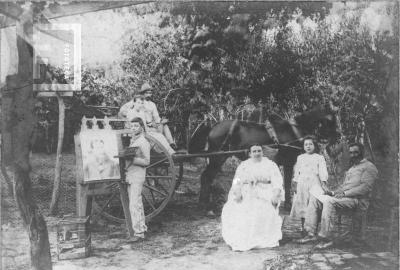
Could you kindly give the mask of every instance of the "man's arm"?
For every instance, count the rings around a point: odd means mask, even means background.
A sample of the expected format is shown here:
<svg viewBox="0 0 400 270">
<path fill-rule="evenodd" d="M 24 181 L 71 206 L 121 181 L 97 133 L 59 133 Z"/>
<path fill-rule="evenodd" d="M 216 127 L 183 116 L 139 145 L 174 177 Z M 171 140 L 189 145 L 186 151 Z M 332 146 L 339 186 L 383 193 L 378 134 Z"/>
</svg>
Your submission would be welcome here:
<svg viewBox="0 0 400 270">
<path fill-rule="evenodd" d="M 375 167 L 370 167 L 370 166 L 366 168 L 365 169 L 361 175 L 361 183 L 360 185 L 344 191 L 344 196 L 349 197 L 363 196 L 372 191 L 372 188 L 374 183 L 378 176 L 378 172 Z"/>
<path fill-rule="evenodd" d="M 161 122 L 161 118 L 160 117 L 156 106 L 155 103 L 152 102 L 151 105 L 152 109 L 151 110 L 152 117 L 154 122 L 158 124 Z"/>
<path fill-rule="evenodd" d="M 276 163 L 272 162 L 271 175 L 271 182 L 273 190 L 272 191 L 272 196 L 271 201 L 274 206 L 277 206 L 280 202 L 284 200 L 283 179 L 283 178 L 279 169 L 279 168 Z"/>
<path fill-rule="evenodd" d="M 233 179 L 231 188 L 229 192 L 230 195 L 228 196 L 233 196 L 233 198 L 236 202 L 240 202 L 242 199 L 242 186 L 244 178 L 244 165 L 242 162 L 237 168 L 235 172 L 235 175 Z"/>
<path fill-rule="evenodd" d="M 146 140 L 146 143 L 144 143 L 139 146 L 144 156 L 143 158 L 138 157 L 134 157 L 132 162 L 135 166 L 136 165 L 144 167 L 148 166 L 150 163 L 150 145 Z"/>
</svg>

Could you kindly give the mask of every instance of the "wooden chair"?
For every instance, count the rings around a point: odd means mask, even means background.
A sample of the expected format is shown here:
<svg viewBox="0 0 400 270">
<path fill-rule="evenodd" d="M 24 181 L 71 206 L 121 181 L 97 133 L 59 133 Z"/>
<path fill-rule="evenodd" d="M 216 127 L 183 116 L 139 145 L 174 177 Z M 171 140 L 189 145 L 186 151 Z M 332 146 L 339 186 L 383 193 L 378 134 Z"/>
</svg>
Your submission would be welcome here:
<svg viewBox="0 0 400 270">
<path fill-rule="evenodd" d="M 359 234 L 360 240 L 364 241 L 366 238 L 367 218 L 367 214 L 368 210 L 363 210 L 356 208 L 357 209 L 349 210 L 337 210 L 338 222 L 339 233 L 341 233 L 342 229 L 342 217 L 343 215 L 350 216 L 352 220 L 351 228 L 351 232 L 354 234 L 356 231 L 357 227 L 357 223 L 359 223 Z"/>
</svg>

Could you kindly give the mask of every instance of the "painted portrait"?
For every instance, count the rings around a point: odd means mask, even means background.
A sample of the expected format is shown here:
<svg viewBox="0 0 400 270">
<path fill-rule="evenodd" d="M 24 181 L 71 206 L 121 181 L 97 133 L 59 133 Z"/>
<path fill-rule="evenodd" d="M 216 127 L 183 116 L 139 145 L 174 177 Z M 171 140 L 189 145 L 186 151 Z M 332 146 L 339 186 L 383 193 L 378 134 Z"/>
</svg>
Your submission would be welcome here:
<svg viewBox="0 0 400 270">
<path fill-rule="evenodd" d="M 115 132 L 111 130 L 89 130 L 81 132 L 80 136 L 82 153 L 83 169 L 83 173 L 84 181 L 91 181 L 111 179 L 120 179 L 119 160 L 114 156 L 118 155 L 118 150 L 117 137 Z"/>
</svg>

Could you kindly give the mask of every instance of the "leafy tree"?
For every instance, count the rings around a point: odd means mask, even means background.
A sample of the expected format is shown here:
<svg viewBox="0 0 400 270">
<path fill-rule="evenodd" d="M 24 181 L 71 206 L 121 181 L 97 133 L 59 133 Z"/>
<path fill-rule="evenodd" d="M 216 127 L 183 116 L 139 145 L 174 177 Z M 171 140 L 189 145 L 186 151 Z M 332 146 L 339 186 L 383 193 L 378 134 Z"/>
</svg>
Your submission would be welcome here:
<svg viewBox="0 0 400 270">
<path fill-rule="evenodd" d="M 148 81 L 157 89 L 156 96 L 159 109 L 173 120 L 186 121 L 192 111 L 208 112 L 217 120 L 226 117 L 234 117 L 248 95 L 256 106 L 259 100 L 266 105 L 265 111 L 272 111 L 289 117 L 319 104 L 331 102 L 339 108 L 343 134 L 350 138 L 361 138 L 365 124 L 372 127 L 383 114 L 386 98 L 383 90 L 389 74 L 388 70 L 381 67 L 390 65 L 391 59 L 387 56 L 393 55 L 392 49 L 387 46 L 397 36 L 383 33 L 377 35 L 361 24 L 362 11 L 368 6 L 360 4 L 358 11 L 339 14 L 339 24 L 327 19 L 329 5 L 313 5 L 292 3 L 286 7 L 276 3 L 255 3 L 249 4 L 215 3 L 212 10 L 201 3 L 181 3 L 166 7 L 157 5 L 140 13 L 151 17 L 155 23 L 144 23 L 130 31 L 123 50 L 122 73 L 118 78 L 106 79 L 103 71 L 95 70 L 84 72 L 83 81 L 86 89 L 96 89 L 89 95 L 96 95 L 98 103 L 113 104 L 113 98 L 119 103 L 127 102 L 130 96 L 144 81 Z"/>
</svg>

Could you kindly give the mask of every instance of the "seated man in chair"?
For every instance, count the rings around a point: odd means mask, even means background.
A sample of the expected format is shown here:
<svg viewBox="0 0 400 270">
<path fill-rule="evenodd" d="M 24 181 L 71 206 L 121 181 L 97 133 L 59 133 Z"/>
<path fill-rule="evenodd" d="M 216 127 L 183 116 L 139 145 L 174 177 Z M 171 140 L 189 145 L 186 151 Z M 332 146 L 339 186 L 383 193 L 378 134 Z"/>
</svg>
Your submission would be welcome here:
<svg viewBox="0 0 400 270">
<path fill-rule="evenodd" d="M 368 208 L 370 195 L 373 186 L 378 176 L 378 171 L 374 164 L 364 158 L 364 148 L 362 144 L 354 143 L 349 145 L 350 162 L 351 168 L 346 172 L 344 182 L 335 191 L 327 192 L 330 194 L 315 197 L 311 194 L 309 203 L 306 212 L 305 227 L 308 235 L 298 241 L 300 243 L 306 243 L 316 241 L 320 242 L 315 248 L 326 248 L 333 245 L 332 236 L 332 229 L 334 225 L 335 210 L 352 210 L 356 209 L 365 210 Z M 318 235 L 316 231 L 318 223 L 318 214 L 321 213 L 321 223 Z"/>
</svg>

